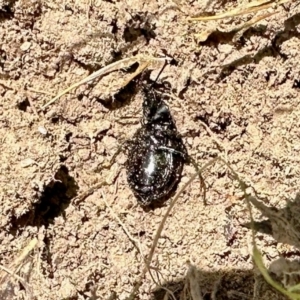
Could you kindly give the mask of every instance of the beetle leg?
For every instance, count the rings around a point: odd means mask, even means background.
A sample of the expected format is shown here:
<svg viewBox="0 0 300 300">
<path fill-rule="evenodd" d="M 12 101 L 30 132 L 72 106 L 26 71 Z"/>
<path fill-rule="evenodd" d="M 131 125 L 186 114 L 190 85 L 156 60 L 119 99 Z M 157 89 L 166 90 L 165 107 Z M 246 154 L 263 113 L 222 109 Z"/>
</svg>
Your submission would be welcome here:
<svg viewBox="0 0 300 300">
<path fill-rule="evenodd" d="M 131 151 L 132 147 L 134 146 L 134 142 L 131 140 L 127 140 L 123 142 L 122 142 L 119 146 L 116 152 L 113 156 L 111 160 L 115 160 L 115 159 L 120 152 L 123 151 L 127 152 Z"/>
<path fill-rule="evenodd" d="M 204 204 L 206 205 L 207 204 L 206 201 L 206 187 L 205 183 L 204 178 L 203 178 L 198 165 L 195 160 L 191 157 L 188 157 L 188 163 L 191 163 L 194 167 L 196 170 L 196 171 L 198 174 L 200 181 L 201 186 L 200 187 L 203 191 Z"/>
<path fill-rule="evenodd" d="M 106 163 L 101 165 L 101 168 L 105 168 L 107 169 L 111 168 L 113 164 L 114 164 L 117 156 L 125 149 L 125 151 L 130 151 L 131 147 L 132 147 L 133 143 L 131 140 L 127 140 L 123 142 L 118 146 L 118 147 L 116 152 L 115 152 L 110 160 Z"/>
<path fill-rule="evenodd" d="M 120 145 L 117 150 L 112 157 L 107 163 L 101 165 L 101 167 L 99 167 L 99 164 L 96 170 L 96 171 L 100 172 L 102 168 L 110 169 L 114 163 L 117 156 L 124 148 L 129 150 L 132 145 L 132 141 L 131 140 L 127 140 Z M 101 182 L 96 184 L 80 195 L 76 197 L 75 198 L 74 200 L 77 204 L 85 199 L 89 196 L 91 195 L 97 190 L 103 186 L 108 185 L 108 182 L 104 180 L 104 181 Z"/>
<path fill-rule="evenodd" d="M 186 154 L 183 152 L 175 150 L 175 149 L 163 146 L 159 146 L 157 149 L 161 150 L 165 150 L 171 153 L 178 154 L 182 156 L 184 158 L 186 158 Z"/>
</svg>

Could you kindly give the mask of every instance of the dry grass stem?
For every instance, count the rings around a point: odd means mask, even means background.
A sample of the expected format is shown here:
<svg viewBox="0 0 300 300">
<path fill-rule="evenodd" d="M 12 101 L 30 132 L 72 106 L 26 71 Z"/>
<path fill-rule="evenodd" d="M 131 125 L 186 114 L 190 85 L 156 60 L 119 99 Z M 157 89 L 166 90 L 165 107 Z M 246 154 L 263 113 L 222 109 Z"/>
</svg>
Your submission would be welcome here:
<svg viewBox="0 0 300 300">
<path fill-rule="evenodd" d="M 35 93 L 43 94 L 48 95 L 53 97 L 56 96 L 52 93 L 46 91 L 35 89 L 30 87 L 26 87 L 26 90 L 31 91 Z"/>
<path fill-rule="evenodd" d="M 236 34 L 233 36 L 233 40 L 237 40 L 238 37 L 250 27 L 254 25 L 264 19 L 276 14 L 278 12 L 274 12 L 272 13 L 264 14 L 264 15 L 256 17 L 254 17 L 250 20 L 249 21 L 242 24 L 234 27 L 225 32 L 229 33 L 231 32 Z M 212 33 L 216 32 L 223 33 L 223 30 L 220 30 L 217 25 L 216 25 L 204 31 L 199 34 L 195 34 L 195 36 L 198 40 L 200 42 L 205 42 Z"/>
<path fill-rule="evenodd" d="M 195 17 L 188 18 L 188 20 L 193 21 L 207 21 L 218 20 L 231 17 L 247 14 L 260 11 L 266 9 L 270 8 L 275 5 L 285 4 L 283 3 L 291 2 L 291 0 L 270 1 L 268 0 L 257 0 L 259 1 L 254 1 L 244 4 L 241 5 L 229 11 L 211 16 Z"/>
<path fill-rule="evenodd" d="M 242 191 L 247 204 L 251 222 L 252 240 L 253 245 L 252 256 L 254 261 L 260 272 L 263 276 L 266 281 L 274 288 L 286 296 L 293 300 L 300 300 L 300 294 L 293 293 L 289 290 L 287 290 L 278 283 L 272 279 L 267 270 L 263 262 L 262 255 L 258 248 L 256 244 L 255 237 L 255 233 L 254 222 L 251 205 L 252 201 L 251 197 L 247 191 L 248 185 L 242 180 L 241 180 L 237 173 L 233 169 L 224 159 L 220 158 L 220 159 L 230 170 L 234 176 L 235 180 L 237 180 Z"/>
<path fill-rule="evenodd" d="M 5 272 L 0 272 L 0 298 L 3 299 L 9 299 L 9 298 L 13 299 L 14 295 L 14 288 L 12 287 L 16 284 L 12 282 L 12 278 L 21 283 L 24 287 L 28 295 L 31 295 L 32 293 L 30 285 L 26 281 L 26 280 L 17 274 L 22 268 L 24 262 L 29 255 L 38 244 L 38 239 L 34 237 L 22 251 L 18 257 L 11 263 L 9 267 L 5 267 L 0 264 L 0 269 Z"/>
<path fill-rule="evenodd" d="M 199 283 L 197 276 L 197 270 L 194 266 L 190 264 L 189 267 L 189 269 L 186 277 L 189 284 L 189 287 L 192 300 L 203 300 L 202 293 L 200 288 Z"/>
<path fill-rule="evenodd" d="M 44 109 L 53 103 L 57 100 L 62 96 L 81 85 L 85 84 L 91 81 L 101 77 L 108 73 L 129 67 L 135 63 L 139 63 L 139 66 L 136 72 L 133 73 L 129 80 L 120 85 L 120 89 L 126 85 L 131 80 L 139 74 L 146 68 L 151 64 L 157 62 L 163 62 L 169 58 L 165 58 L 143 57 L 137 56 L 123 59 L 106 66 L 83 79 L 67 88 L 61 92 L 42 107 Z"/>
</svg>

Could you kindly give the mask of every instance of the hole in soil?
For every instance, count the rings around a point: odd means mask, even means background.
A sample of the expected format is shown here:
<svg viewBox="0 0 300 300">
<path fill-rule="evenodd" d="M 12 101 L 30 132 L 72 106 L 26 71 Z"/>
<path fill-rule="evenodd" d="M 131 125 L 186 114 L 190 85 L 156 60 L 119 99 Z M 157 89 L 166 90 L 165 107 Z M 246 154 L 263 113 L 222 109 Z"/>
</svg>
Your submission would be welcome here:
<svg viewBox="0 0 300 300">
<path fill-rule="evenodd" d="M 201 299 L 206 300 L 211 300 L 216 299 L 220 300 L 235 299 L 250 299 L 254 292 L 255 278 L 253 271 L 235 269 L 228 271 L 205 271 L 193 266 L 184 278 L 164 283 L 163 285 L 151 291 L 151 299 L 156 300 L 161 300 L 166 299 L 167 291 L 171 291 L 175 297 L 175 299 L 179 299 L 183 295 L 190 295 L 192 290 L 193 293 L 202 295 Z M 266 297 L 260 297 L 256 299 L 261 299 Z M 262 288 L 258 290 L 264 291 Z"/>
<path fill-rule="evenodd" d="M 1 22 L 8 19 L 12 19 L 14 16 L 14 14 L 13 7 L 16 1 L 17 0 L 12 0 L 14 1 L 8 1 L 8 4 L 0 7 L 0 22 Z"/>
<path fill-rule="evenodd" d="M 230 115 L 224 114 L 220 115 L 217 120 L 213 120 L 213 122 L 210 120 L 211 116 L 210 114 L 204 113 L 204 114 L 196 116 L 196 120 L 200 120 L 204 123 L 214 132 L 218 134 L 222 133 L 222 132 L 226 131 L 227 127 L 231 125 L 232 121 L 230 118 Z"/>
<path fill-rule="evenodd" d="M 41 196 L 39 203 L 35 204 L 32 210 L 21 216 L 19 218 L 13 217 L 11 222 L 12 226 L 10 230 L 10 234 L 16 235 L 18 231 L 24 229 L 27 225 L 34 226 L 38 226 L 45 225 L 46 229 L 50 224 L 52 224 L 55 218 L 61 215 L 64 216 L 64 212 L 70 203 L 71 199 L 77 196 L 78 190 L 79 188 L 73 177 L 69 175 L 69 172 L 66 166 L 62 165 L 58 171 L 55 174 L 52 181 L 45 187 L 44 191 Z"/>
<path fill-rule="evenodd" d="M 54 124 L 57 124 L 59 120 L 59 117 L 57 116 L 55 116 L 51 118 L 51 122 Z"/>
<path fill-rule="evenodd" d="M 101 103 L 104 107 L 110 110 L 120 109 L 130 103 L 132 99 L 137 93 L 139 88 L 137 84 L 138 77 L 139 79 L 141 75 L 137 76 L 135 80 L 133 80 L 130 82 L 124 87 L 119 90 L 114 96 L 114 101 L 109 101 L 98 98 L 97 101 Z M 134 64 L 128 69 L 127 70 L 128 73 L 132 73 L 136 71 L 138 64 Z"/>
<path fill-rule="evenodd" d="M 44 224 L 47 228 L 49 224 L 51 224 L 56 217 L 60 215 L 64 215 L 64 212 L 70 203 L 71 199 L 77 196 L 78 186 L 73 177 L 70 176 L 68 170 L 66 166 L 62 165 L 55 175 L 53 180 L 47 185 L 41 197 L 40 202 L 35 209 L 35 223 L 40 224 Z"/>
<path fill-rule="evenodd" d="M 230 117 L 229 119 L 229 115 L 228 117 L 221 118 L 221 120 L 217 122 L 217 123 L 219 127 L 217 130 L 217 133 L 222 132 L 226 130 L 229 125 L 230 127 L 231 122 Z"/>
<path fill-rule="evenodd" d="M 74 12 L 71 6 L 67 4 L 65 6 L 65 10 L 68 11 L 70 11 L 71 13 L 75 13 Z"/>
<path fill-rule="evenodd" d="M 136 41 L 140 36 L 144 36 L 148 43 L 151 39 L 157 37 L 154 31 L 157 27 L 155 25 L 150 23 L 147 16 L 143 17 L 139 15 L 136 15 L 131 18 L 133 19 L 129 21 L 129 23 L 123 33 L 123 38 L 126 42 L 130 43 Z"/>
<path fill-rule="evenodd" d="M 112 26 L 112 34 L 116 34 L 118 32 L 117 21 L 116 20 L 112 20 L 111 24 Z"/>
<path fill-rule="evenodd" d="M 84 96 L 83 94 L 79 94 L 77 97 L 78 100 L 81 101 L 82 101 L 82 100 Z"/>
<path fill-rule="evenodd" d="M 67 160 L 67 156 L 61 155 L 59 155 L 59 161 L 62 163 L 66 161 Z"/>
<path fill-rule="evenodd" d="M 22 111 L 25 112 L 27 111 L 27 109 L 30 105 L 29 101 L 27 100 L 29 99 L 24 99 L 24 100 L 17 104 L 17 108 Z"/>
<path fill-rule="evenodd" d="M 202 113 L 197 115 L 195 119 L 195 120 L 199 120 L 203 122 L 203 123 L 209 127 L 209 119 L 211 115 L 212 114 L 205 113 L 207 112 L 202 112 Z"/>
<path fill-rule="evenodd" d="M 4 62 L 7 60 L 7 56 L 5 51 L 1 49 L 0 50 L 0 67 L 3 68 L 4 68 Z"/>
<path fill-rule="evenodd" d="M 70 140 L 72 136 L 72 132 L 70 132 L 66 134 L 65 137 L 66 141 L 69 142 L 70 142 Z"/>
<path fill-rule="evenodd" d="M 92 273 L 87 276 L 87 282 L 85 285 L 84 290 L 78 290 L 78 294 L 82 296 L 83 298 L 81 299 L 98 299 L 97 294 L 97 288 L 99 285 L 99 283 L 100 279 L 104 276 L 100 273 L 97 272 L 97 271 Z M 90 294 L 90 297 L 87 298 L 86 294 Z M 109 299 L 114 299 L 110 297 L 109 297 Z M 116 299 L 117 299 L 117 297 L 113 298 Z"/>
<path fill-rule="evenodd" d="M 141 30 L 140 28 L 126 27 L 123 34 L 123 38 L 124 38 L 126 42 L 132 42 L 136 40 L 137 40 L 138 37 L 142 35 Z"/>
<path fill-rule="evenodd" d="M 117 61 L 122 59 L 122 51 L 118 51 L 112 50 L 111 55 L 112 53 L 113 61 Z"/>
<path fill-rule="evenodd" d="M 116 106 L 121 107 L 126 104 L 130 103 L 131 99 L 135 96 L 137 92 L 136 85 L 134 81 L 131 81 L 128 85 L 120 90 L 114 97 Z"/>
<path fill-rule="evenodd" d="M 47 236 L 46 235 L 44 239 L 45 247 L 43 254 L 43 257 L 44 259 L 47 263 L 48 278 L 52 279 L 54 278 L 53 265 L 52 260 L 53 262 L 53 256 L 51 252 L 51 239 Z"/>
</svg>

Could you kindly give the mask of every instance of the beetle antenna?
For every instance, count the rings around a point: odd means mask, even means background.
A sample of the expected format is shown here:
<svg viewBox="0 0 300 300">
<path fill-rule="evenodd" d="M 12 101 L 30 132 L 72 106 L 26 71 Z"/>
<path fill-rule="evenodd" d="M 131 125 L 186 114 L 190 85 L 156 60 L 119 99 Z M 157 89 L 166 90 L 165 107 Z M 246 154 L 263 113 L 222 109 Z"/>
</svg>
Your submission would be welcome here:
<svg viewBox="0 0 300 300">
<path fill-rule="evenodd" d="M 146 93 L 147 94 L 152 90 L 154 85 L 157 81 L 160 76 L 165 68 L 167 64 L 167 59 L 166 61 L 165 59 L 164 64 L 158 74 L 155 80 L 153 81 L 148 85 L 146 85 L 144 90 Z M 150 92 L 153 93 L 153 92 L 154 91 Z"/>
<path fill-rule="evenodd" d="M 157 81 L 165 68 L 167 64 L 167 60 L 165 60 L 164 64 L 158 74 L 154 82 L 152 82 L 151 87 L 153 87 L 153 86 Z"/>
<path fill-rule="evenodd" d="M 152 96 L 153 100 L 157 101 L 156 94 L 155 95 L 153 87 L 154 85 L 155 84 L 165 68 L 167 63 L 166 59 L 164 62 L 164 64 L 158 74 L 155 80 L 156 81 L 153 81 L 149 86 L 148 84 L 146 95 L 150 93 L 152 94 Z M 145 102 L 144 103 L 145 105 Z"/>
</svg>

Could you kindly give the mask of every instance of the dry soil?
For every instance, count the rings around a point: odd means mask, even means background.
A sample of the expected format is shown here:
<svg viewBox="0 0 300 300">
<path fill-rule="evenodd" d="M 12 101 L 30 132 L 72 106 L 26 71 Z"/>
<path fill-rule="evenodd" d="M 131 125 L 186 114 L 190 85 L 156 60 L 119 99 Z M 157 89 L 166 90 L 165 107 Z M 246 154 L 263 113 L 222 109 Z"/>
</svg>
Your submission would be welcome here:
<svg viewBox="0 0 300 300">
<path fill-rule="evenodd" d="M 44 110 L 40 108 L 60 91 L 112 62 L 136 55 L 159 57 L 172 56 L 177 63 L 167 66 L 159 81 L 163 86 L 162 91 L 190 154 L 202 166 L 218 155 L 224 156 L 240 176 L 257 191 L 266 204 L 281 208 L 299 192 L 300 180 L 300 108 L 299 103 L 300 73 L 300 8 L 294 3 L 269 9 L 278 13 L 235 36 L 230 29 L 251 19 L 252 15 L 209 23 L 187 21 L 188 17 L 204 11 L 216 13 L 238 6 L 238 2 L 204 1 L 128 0 L 86 1 L 0 0 L 0 267 L 1 299 L 35 299 L 39 300 L 88 299 L 126 299 L 139 279 L 144 267 L 143 259 L 148 255 L 156 231 L 171 201 L 160 208 L 145 210 L 138 205 L 126 182 L 125 153 L 121 152 L 110 169 L 104 168 L 122 143 L 131 137 L 140 125 L 142 98 L 140 93 L 141 77 L 131 82 L 128 87 L 119 91 L 112 91 L 111 85 L 133 70 L 124 70 L 82 86 L 64 96 Z M 240 189 L 224 165 L 217 163 L 203 174 L 207 188 L 205 206 L 198 178 L 183 192 L 170 215 L 158 243 L 151 267 L 151 276 L 147 273 L 138 292 L 138 299 L 167 299 L 166 288 L 172 291 L 177 299 L 196 299 L 190 292 L 200 291 L 205 299 L 286 299 L 265 283 L 253 265 L 251 254 L 251 230 L 241 225 L 249 221 L 249 214 Z M 271 236 L 259 232 L 257 241 L 267 267 L 279 258 L 297 259 L 300 250 L 290 245 L 280 243 Z M 77 197 L 102 180 L 107 183 L 80 202 Z M 218 30 L 201 43 L 197 35 L 214 26 Z M 186 165 L 179 189 L 195 171 L 193 167 Z M 255 209 L 255 220 L 263 220 L 261 213 Z M 17 273 L 20 278 L 6 272 Z M 155 69 L 149 76 L 154 78 Z"/>
</svg>

